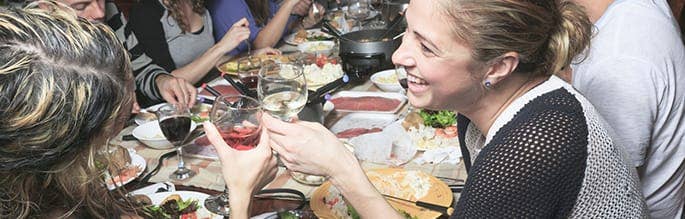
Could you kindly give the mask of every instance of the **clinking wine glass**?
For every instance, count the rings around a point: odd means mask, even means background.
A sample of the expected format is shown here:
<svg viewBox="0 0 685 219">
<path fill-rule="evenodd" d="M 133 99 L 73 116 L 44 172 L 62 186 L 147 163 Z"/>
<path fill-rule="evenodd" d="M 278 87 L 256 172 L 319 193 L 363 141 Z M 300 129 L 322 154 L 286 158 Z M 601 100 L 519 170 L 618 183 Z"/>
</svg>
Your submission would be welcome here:
<svg viewBox="0 0 685 219">
<path fill-rule="evenodd" d="M 183 159 L 182 150 L 182 146 L 192 130 L 191 131 L 192 124 L 191 115 L 189 110 L 186 106 L 182 105 L 165 104 L 158 109 L 157 114 L 159 125 L 166 139 L 176 147 L 179 161 L 177 170 L 174 171 L 169 177 L 173 180 L 184 180 L 192 177 L 197 173 L 187 168 L 186 168 Z"/>
<path fill-rule="evenodd" d="M 262 103 L 263 110 L 267 112 L 271 115 L 285 121 L 290 121 L 292 116 L 297 115 L 304 107 L 307 101 L 307 97 L 308 93 L 306 85 L 306 80 L 304 76 L 302 65 L 297 63 L 278 63 L 271 61 L 266 61 L 260 69 L 257 90 L 258 95 Z"/>
<path fill-rule="evenodd" d="M 249 150 L 255 148 L 259 142 L 262 126 L 260 120 L 262 111 L 261 104 L 258 100 L 247 96 L 239 95 L 224 95 L 216 98 L 210 113 L 210 120 L 216 127 L 226 143 L 231 147 L 237 150 Z M 219 215 L 226 216 L 230 216 L 229 192 L 226 186 L 223 193 L 209 197 L 205 201 L 204 205 L 209 211 Z"/>
</svg>

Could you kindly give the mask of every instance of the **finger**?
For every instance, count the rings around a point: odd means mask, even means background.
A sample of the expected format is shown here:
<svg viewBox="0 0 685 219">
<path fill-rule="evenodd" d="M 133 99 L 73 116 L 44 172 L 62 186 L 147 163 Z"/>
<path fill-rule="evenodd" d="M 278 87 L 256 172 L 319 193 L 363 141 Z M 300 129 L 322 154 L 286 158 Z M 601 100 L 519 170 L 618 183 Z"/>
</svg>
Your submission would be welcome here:
<svg viewBox="0 0 685 219">
<path fill-rule="evenodd" d="M 186 99 L 182 90 L 179 86 L 178 82 L 175 80 L 169 83 L 172 83 L 169 85 L 170 87 L 171 92 L 174 97 L 173 99 L 177 100 L 176 101 L 174 104 L 182 105 L 186 105 L 187 104 L 185 101 Z"/>
<path fill-rule="evenodd" d="M 255 149 L 258 150 L 264 151 L 268 151 L 270 157 L 271 155 L 271 147 L 269 146 L 270 140 L 267 130 L 264 128 L 262 128 L 260 135 L 259 143 Z"/>
<path fill-rule="evenodd" d="M 197 92 L 196 88 L 187 82 L 184 81 L 184 83 L 188 92 L 187 97 L 188 95 L 188 107 L 191 108 L 195 105 L 197 96 Z"/>
<path fill-rule="evenodd" d="M 177 78 L 176 80 L 176 84 L 178 88 L 182 95 L 179 98 L 184 106 L 188 106 L 192 107 L 192 105 L 189 105 L 189 99 L 190 97 L 188 87 L 187 89 L 185 80 Z"/>
<path fill-rule="evenodd" d="M 292 123 L 284 122 L 280 120 L 268 115 L 263 115 L 262 118 L 263 123 L 267 126 L 270 132 L 273 133 L 286 134 L 294 131 L 295 130 L 300 129 L 294 124 L 296 123 Z"/>
<path fill-rule="evenodd" d="M 223 139 L 216 127 L 211 122 L 207 121 L 206 120 L 203 124 L 204 129 L 207 137 L 210 142 L 215 148 L 218 154 L 220 159 L 228 158 L 229 157 L 231 152 L 235 150 L 227 145 L 225 141 Z"/>
<path fill-rule="evenodd" d="M 248 22 L 247 18 L 243 17 L 243 18 L 236 22 L 233 26 L 238 26 L 247 27 L 249 26 L 249 22 Z"/>
</svg>

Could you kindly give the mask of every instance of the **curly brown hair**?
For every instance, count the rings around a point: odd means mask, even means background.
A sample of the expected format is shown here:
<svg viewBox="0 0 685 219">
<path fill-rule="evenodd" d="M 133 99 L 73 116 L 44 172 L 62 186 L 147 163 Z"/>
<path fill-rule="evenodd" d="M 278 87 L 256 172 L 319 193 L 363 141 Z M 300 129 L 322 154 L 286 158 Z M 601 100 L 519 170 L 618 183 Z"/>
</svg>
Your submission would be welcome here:
<svg viewBox="0 0 685 219">
<path fill-rule="evenodd" d="M 173 19 L 177 22 L 181 29 L 183 33 L 190 32 L 190 27 L 186 20 L 186 16 L 181 8 L 183 4 L 191 4 L 192 10 L 195 13 L 202 15 L 206 9 L 205 0 L 165 0 L 163 1 L 169 12 L 169 13 Z"/>
<path fill-rule="evenodd" d="M 130 116 L 133 89 L 133 76 L 126 51 L 106 24 L 93 24 L 66 11 L 68 7 L 55 2 L 40 2 L 41 8 L 13 9 L 0 9 L 0 64 L 0 110 L 0 218 L 112 218 L 123 214 L 136 213 L 137 208 L 123 196 L 124 190 L 109 191 L 104 185 L 103 174 L 110 161 L 100 154 L 106 149 L 108 139 L 118 133 L 123 127 L 122 121 Z M 106 168 L 96 167 L 96 159 L 100 162 Z"/>
</svg>

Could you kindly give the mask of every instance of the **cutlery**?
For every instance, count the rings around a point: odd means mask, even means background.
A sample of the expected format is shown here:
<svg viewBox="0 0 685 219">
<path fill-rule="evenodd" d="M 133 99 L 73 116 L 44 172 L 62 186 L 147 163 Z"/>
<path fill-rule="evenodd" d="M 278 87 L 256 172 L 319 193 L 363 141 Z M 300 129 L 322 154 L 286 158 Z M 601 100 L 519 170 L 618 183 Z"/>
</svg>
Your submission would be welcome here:
<svg viewBox="0 0 685 219">
<path fill-rule="evenodd" d="M 149 173 L 142 177 L 139 183 L 140 184 L 146 184 L 149 180 L 150 178 L 158 173 L 161 168 L 163 164 L 163 161 L 168 158 L 171 157 L 175 156 L 177 154 L 177 150 L 173 150 L 162 155 L 158 160 L 157 166 L 149 172 Z"/>
<path fill-rule="evenodd" d="M 240 94 L 251 97 L 256 98 L 257 96 L 256 92 L 254 92 L 252 91 L 243 84 L 234 80 L 228 75 L 224 73 L 223 72 L 221 76 L 235 88 Z"/>
<path fill-rule="evenodd" d="M 329 92 L 335 89 L 348 83 L 349 83 L 350 79 L 348 75 L 344 74 L 342 77 L 321 87 L 308 95 L 308 103 L 319 103 L 327 99 L 325 99 Z"/>
<path fill-rule="evenodd" d="M 220 92 L 219 92 L 215 89 L 210 86 L 209 86 L 205 83 L 203 83 L 201 87 L 202 89 L 206 89 L 208 92 L 217 97 L 222 95 L 221 94 Z"/>
<path fill-rule="evenodd" d="M 448 216 L 452 214 L 454 210 L 452 207 L 449 207 L 431 203 L 420 201 L 413 201 L 393 196 L 384 194 L 381 194 L 385 197 L 393 199 L 410 203 L 414 203 L 416 206 L 424 208 L 430 210 L 442 213 L 443 215 L 447 215 Z"/>
</svg>

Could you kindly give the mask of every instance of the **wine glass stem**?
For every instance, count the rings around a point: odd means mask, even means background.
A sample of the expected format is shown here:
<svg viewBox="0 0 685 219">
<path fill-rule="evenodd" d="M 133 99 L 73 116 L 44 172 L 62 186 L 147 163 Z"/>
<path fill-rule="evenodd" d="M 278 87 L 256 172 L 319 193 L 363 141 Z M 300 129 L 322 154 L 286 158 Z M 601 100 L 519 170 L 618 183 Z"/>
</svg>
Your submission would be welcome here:
<svg viewBox="0 0 685 219">
<path fill-rule="evenodd" d="M 177 155 L 179 160 L 178 165 L 178 169 L 184 169 L 185 167 L 185 165 L 182 154 L 182 147 L 178 147 L 177 150 Z"/>
</svg>

